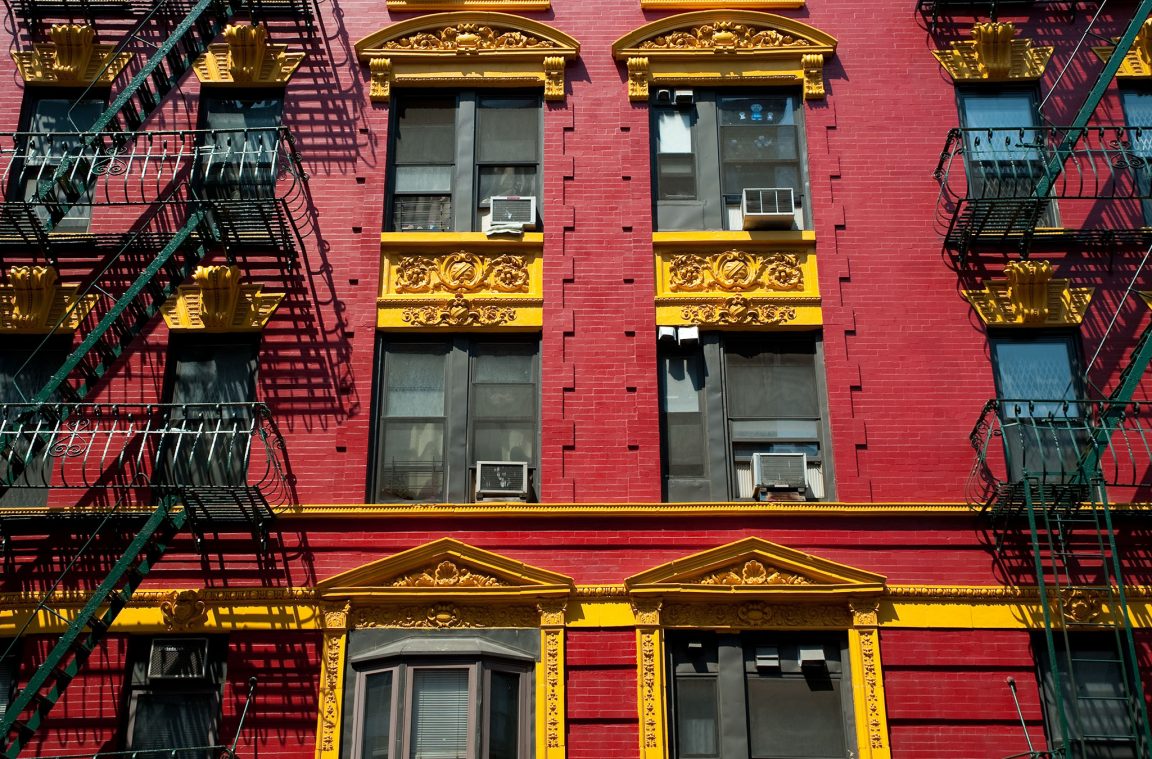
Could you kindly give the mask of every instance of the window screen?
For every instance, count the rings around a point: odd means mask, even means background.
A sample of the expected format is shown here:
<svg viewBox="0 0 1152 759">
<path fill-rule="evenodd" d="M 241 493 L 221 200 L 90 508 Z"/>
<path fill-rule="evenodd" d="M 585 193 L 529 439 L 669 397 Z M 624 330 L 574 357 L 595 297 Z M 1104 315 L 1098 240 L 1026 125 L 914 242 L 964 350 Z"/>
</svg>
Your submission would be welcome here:
<svg viewBox="0 0 1152 759">
<path fill-rule="evenodd" d="M 365 700 L 362 738 L 361 759 L 389 759 L 390 754 L 393 687 L 393 671 L 372 674 L 365 678 Z"/>
<path fill-rule="evenodd" d="M 469 756 L 468 745 L 470 708 L 469 703 L 469 671 L 465 669 L 417 669 L 412 673 L 411 734 L 411 759 L 465 759 Z"/>
<path fill-rule="evenodd" d="M 445 450 L 446 376 L 450 347 L 446 344 L 400 344 L 389 345 L 384 360 L 383 415 L 381 421 L 380 454 L 377 473 L 377 497 L 382 500 L 442 500 L 445 492 Z"/>
<path fill-rule="evenodd" d="M 523 461 L 533 465 L 535 460 L 537 418 L 536 349 L 534 345 L 499 343 L 480 343 L 474 348 L 472 395 L 471 401 L 473 461 Z"/>
<path fill-rule="evenodd" d="M 456 104 L 454 98 L 408 102 L 401 101 L 395 126 L 394 147 L 395 174 L 393 192 L 393 230 L 398 231 L 450 231 L 454 230 L 452 192 L 455 179 L 456 135 Z"/>
</svg>

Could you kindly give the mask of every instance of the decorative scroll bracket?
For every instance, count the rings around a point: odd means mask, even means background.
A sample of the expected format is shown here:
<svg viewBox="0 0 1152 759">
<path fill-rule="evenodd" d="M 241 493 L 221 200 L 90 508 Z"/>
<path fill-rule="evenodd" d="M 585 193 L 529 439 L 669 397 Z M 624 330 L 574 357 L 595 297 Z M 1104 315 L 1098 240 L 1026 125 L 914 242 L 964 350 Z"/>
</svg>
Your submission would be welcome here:
<svg viewBox="0 0 1152 759">
<path fill-rule="evenodd" d="M 962 293 L 988 326 L 1018 327 L 1073 326 L 1081 324 L 1094 292 L 1093 288 L 1071 288 L 1069 280 L 1053 278 L 1053 268 L 1048 261 L 1038 260 L 1013 261 L 1004 268 L 1005 279 L 986 282 L 983 290 L 969 290 Z"/>
<path fill-rule="evenodd" d="M 991 82 L 1018 81 L 1034 81 L 1042 76 L 1054 50 L 1052 46 L 1034 46 L 1031 39 L 1018 37 L 1014 24 L 1007 22 L 988 22 L 975 25 L 972 30 L 973 40 L 953 42 L 948 50 L 934 50 L 933 54 L 956 82 L 986 81 Z"/>
<path fill-rule="evenodd" d="M 241 270 L 235 266 L 200 266 L 193 274 L 194 284 L 180 286 L 175 297 L 167 300 L 160 308 L 169 329 L 176 331 L 200 330 L 214 332 L 245 332 L 258 331 L 264 328 L 285 296 L 285 293 L 263 293 L 261 285 L 240 283 Z"/>
<path fill-rule="evenodd" d="M 74 331 L 99 300 L 95 295 L 79 297 L 80 284 L 60 284 L 56 269 L 49 266 L 15 266 L 8 271 L 7 284 L 0 286 L 0 333 L 46 334 L 56 329 Z"/>
<path fill-rule="evenodd" d="M 207 52 L 198 59 L 193 67 L 200 82 L 206 85 L 256 87 L 284 87 L 306 56 L 303 52 L 287 52 L 287 45 L 267 43 L 267 31 L 263 26 L 228 25 L 223 32 L 225 42 L 210 45 Z"/>
</svg>

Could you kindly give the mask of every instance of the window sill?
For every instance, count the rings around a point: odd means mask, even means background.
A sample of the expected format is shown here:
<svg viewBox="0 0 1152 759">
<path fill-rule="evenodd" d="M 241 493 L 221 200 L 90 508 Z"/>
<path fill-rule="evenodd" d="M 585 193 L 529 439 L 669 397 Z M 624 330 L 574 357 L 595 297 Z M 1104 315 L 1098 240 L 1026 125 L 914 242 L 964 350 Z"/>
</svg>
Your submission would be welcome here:
<svg viewBox="0 0 1152 759">
<path fill-rule="evenodd" d="M 543 245 L 544 234 L 540 232 L 527 232 L 520 236 L 502 235 L 490 237 L 482 232 L 381 232 L 381 245 L 392 245 L 417 248 L 428 248 L 446 245 L 458 245 L 496 247 Z"/>
<path fill-rule="evenodd" d="M 816 242 L 816 232 L 811 230 L 733 231 L 701 231 L 673 231 L 653 233 L 653 242 L 655 246 L 662 243 L 695 244 L 707 245 L 714 243 L 762 243 L 793 244 L 805 242 Z"/>
</svg>

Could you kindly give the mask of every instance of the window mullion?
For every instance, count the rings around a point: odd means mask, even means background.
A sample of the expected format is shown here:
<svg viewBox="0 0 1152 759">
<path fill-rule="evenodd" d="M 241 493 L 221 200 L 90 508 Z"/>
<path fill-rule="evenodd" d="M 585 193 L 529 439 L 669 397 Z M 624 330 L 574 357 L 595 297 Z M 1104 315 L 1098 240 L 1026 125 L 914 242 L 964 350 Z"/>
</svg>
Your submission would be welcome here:
<svg viewBox="0 0 1152 759">
<path fill-rule="evenodd" d="M 475 197 L 477 178 L 477 153 L 476 149 L 477 101 L 475 92 L 460 93 L 457 110 L 457 126 L 456 159 L 453 190 L 453 206 L 454 226 L 456 230 L 473 230 L 476 202 Z"/>
</svg>

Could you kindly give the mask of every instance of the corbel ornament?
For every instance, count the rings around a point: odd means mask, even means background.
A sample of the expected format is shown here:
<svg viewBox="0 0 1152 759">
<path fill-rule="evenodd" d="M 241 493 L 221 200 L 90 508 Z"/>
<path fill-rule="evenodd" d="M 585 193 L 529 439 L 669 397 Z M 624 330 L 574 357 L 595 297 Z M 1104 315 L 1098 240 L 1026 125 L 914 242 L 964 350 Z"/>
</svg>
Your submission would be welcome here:
<svg viewBox="0 0 1152 759">
<path fill-rule="evenodd" d="M 1032 327 L 1078 325 L 1083 319 L 1095 289 L 1071 287 L 1069 280 L 1054 278 L 1052 265 L 1049 261 L 1028 259 L 1011 262 L 1004 267 L 1004 279 L 986 282 L 983 290 L 967 290 L 962 293 L 988 326 L 1013 326 Z"/>
<path fill-rule="evenodd" d="M 60 284 L 57 270 L 50 266 L 13 266 L 8 271 L 6 284 L 0 285 L 0 333 L 46 334 L 58 328 L 69 331 L 75 330 L 96 304 L 98 296 L 92 295 L 79 297 L 80 284 Z"/>
<path fill-rule="evenodd" d="M 823 65 L 834 54 L 837 42 L 832 36 L 801 22 L 777 15 L 750 10 L 728 10 L 716 9 L 683 13 L 647 24 L 618 39 L 613 45 L 614 58 L 627 63 L 629 78 L 629 98 L 634 101 L 647 101 L 650 87 L 675 85 L 776 86 L 802 85 L 805 99 L 824 98 Z M 663 7 L 670 7 L 670 0 L 655 0 Z M 714 3 L 692 7 L 717 7 Z M 761 2 L 756 7 L 769 7 Z"/>
<path fill-rule="evenodd" d="M 115 53 L 115 44 L 97 44 L 94 27 L 84 24 L 56 24 L 48 32 L 49 42 L 33 43 L 31 51 L 13 51 L 12 56 L 25 83 L 42 86 L 110 86 L 131 60 L 133 53 Z"/>
<path fill-rule="evenodd" d="M 198 58 L 193 68 L 201 84 L 219 86 L 266 87 L 284 87 L 298 68 L 305 56 L 304 52 L 288 52 L 285 44 L 268 44 L 266 27 L 254 25 L 228 25 L 223 32 L 224 42 L 209 45 L 208 50 Z"/>
<path fill-rule="evenodd" d="M 347 635 L 351 604 L 346 601 L 342 603 L 328 603 L 321 606 L 323 635 L 322 672 L 319 698 L 316 759 L 338 759 L 340 752 L 340 732 Z"/>
<path fill-rule="evenodd" d="M 488 238 L 481 233 L 384 233 L 382 237 L 381 289 L 378 299 L 378 327 L 388 329 L 520 330 L 538 328 L 542 325 L 543 283 L 542 235 L 531 233 L 512 239 Z"/>
<path fill-rule="evenodd" d="M 1014 24 L 1010 22 L 987 22 L 975 24 L 971 32 L 972 40 L 952 42 L 950 48 L 945 50 L 934 50 L 933 54 L 956 82 L 988 81 L 993 82 L 1037 80 L 1042 76 L 1053 52 L 1053 46 L 1034 46 L 1031 39 L 1019 37 Z"/>
<path fill-rule="evenodd" d="M 1147 79 L 1152 78 L 1152 19 L 1148 19 L 1143 24 L 1135 39 L 1133 45 L 1121 63 L 1116 75 L 1117 78 L 1138 79 Z M 1115 38 L 1112 45 L 1097 46 L 1092 49 L 1106 63 L 1114 53 L 1120 38 Z"/>
<path fill-rule="evenodd" d="M 700 325 L 715 329 L 734 328 L 743 329 L 820 326 L 822 319 L 814 236 L 804 232 L 766 233 L 732 232 L 656 233 L 654 239 L 657 273 L 657 323 L 663 325 Z"/>
<path fill-rule="evenodd" d="M 358 59 L 370 67 L 370 98 L 374 101 L 388 101 L 394 86 L 429 87 L 481 86 L 486 87 L 543 87 L 545 100 L 562 100 L 565 96 L 565 65 L 579 53 L 579 42 L 553 27 L 534 20 L 497 12 L 460 11 L 425 15 L 394 24 L 362 39 L 355 45 Z M 467 7 L 462 1 L 449 7 Z"/>
<path fill-rule="evenodd" d="M 285 296 L 285 293 L 265 293 L 259 284 L 241 284 L 241 270 L 236 266 L 198 266 L 192 277 L 194 284 L 179 286 L 175 297 L 167 299 L 160 308 L 168 328 L 174 331 L 236 332 L 258 331 L 264 328 Z"/>
<path fill-rule="evenodd" d="M 161 602 L 160 607 L 165 626 L 168 631 L 182 631 L 196 628 L 202 626 L 208 619 L 207 606 L 205 601 L 197 590 L 191 590 L 173 591 L 167 600 Z"/>
</svg>

